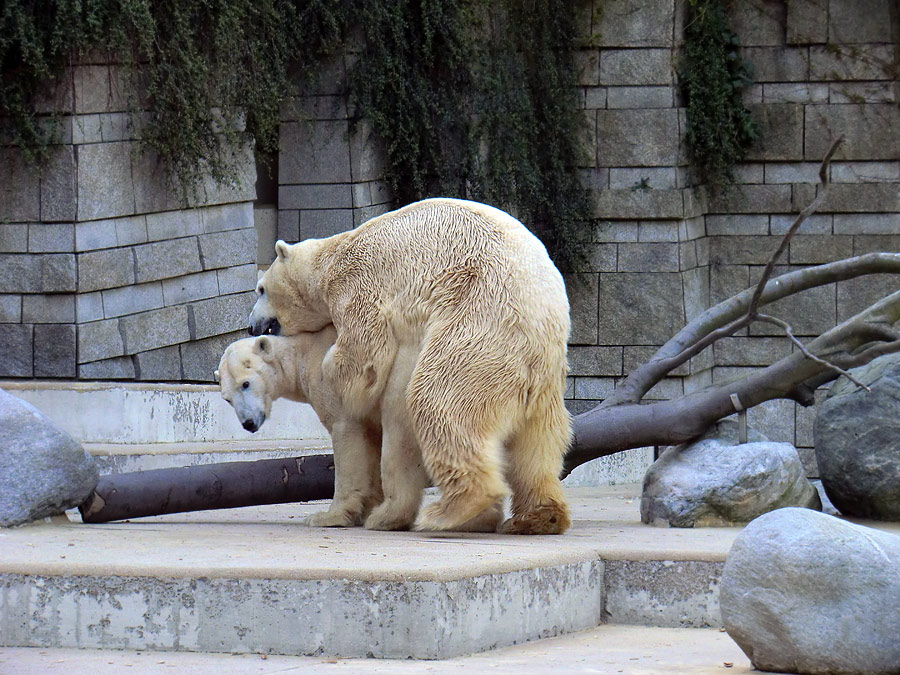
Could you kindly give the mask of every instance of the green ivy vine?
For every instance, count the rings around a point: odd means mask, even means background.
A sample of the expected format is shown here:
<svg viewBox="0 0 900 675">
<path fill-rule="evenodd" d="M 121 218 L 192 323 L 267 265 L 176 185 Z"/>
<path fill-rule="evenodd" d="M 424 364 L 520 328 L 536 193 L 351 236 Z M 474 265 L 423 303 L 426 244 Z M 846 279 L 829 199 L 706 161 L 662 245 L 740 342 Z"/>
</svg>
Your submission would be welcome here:
<svg viewBox="0 0 900 675">
<path fill-rule="evenodd" d="M 752 65 L 741 58 L 738 39 L 731 29 L 722 0 L 690 0 L 684 45 L 679 72 L 682 89 L 686 99 L 687 128 L 686 139 L 693 164 L 697 171 L 699 180 L 715 187 L 729 184 L 733 178 L 733 168 L 746 154 L 758 134 L 756 124 L 742 101 L 743 92 L 752 82 Z"/>
</svg>

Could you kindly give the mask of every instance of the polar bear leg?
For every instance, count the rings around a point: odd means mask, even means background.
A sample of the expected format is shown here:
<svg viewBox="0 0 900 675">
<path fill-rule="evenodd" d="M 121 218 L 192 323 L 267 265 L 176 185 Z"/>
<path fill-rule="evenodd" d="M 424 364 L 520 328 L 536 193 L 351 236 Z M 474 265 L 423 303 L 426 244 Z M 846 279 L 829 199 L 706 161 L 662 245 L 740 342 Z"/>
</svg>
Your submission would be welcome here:
<svg viewBox="0 0 900 675">
<path fill-rule="evenodd" d="M 376 530 L 397 530 L 410 528 L 419 510 L 428 478 L 423 465 L 421 453 L 410 421 L 406 398 L 408 383 L 418 355 L 417 350 L 411 347 L 405 346 L 399 348 L 381 400 L 382 427 L 381 479 L 384 497 L 382 503 L 374 509 L 365 522 L 365 528 Z"/>
<path fill-rule="evenodd" d="M 347 418 L 335 423 L 331 432 L 334 451 L 335 475 L 335 494 L 329 509 L 309 516 L 307 522 L 310 526 L 327 527 L 350 527 L 361 524 L 373 507 L 383 501 L 379 466 L 381 447 L 381 435 L 378 430 L 357 420 Z"/>
<path fill-rule="evenodd" d="M 459 531 L 468 532 L 496 532 L 504 516 L 503 501 L 501 500 L 490 506 L 479 514 L 459 527 Z"/>
<path fill-rule="evenodd" d="M 555 397 L 545 394 L 542 401 L 532 408 L 533 414 L 507 443 L 507 478 L 512 490 L 512 517 L 500 527 L 499 532 L 514 534 L 561 534 L 569 528 L 571 520 L 559 477 L 562 467 L 564 455 L 570 442 L 571 434 L 570 418 L 560 396 Z"/>
</svg>

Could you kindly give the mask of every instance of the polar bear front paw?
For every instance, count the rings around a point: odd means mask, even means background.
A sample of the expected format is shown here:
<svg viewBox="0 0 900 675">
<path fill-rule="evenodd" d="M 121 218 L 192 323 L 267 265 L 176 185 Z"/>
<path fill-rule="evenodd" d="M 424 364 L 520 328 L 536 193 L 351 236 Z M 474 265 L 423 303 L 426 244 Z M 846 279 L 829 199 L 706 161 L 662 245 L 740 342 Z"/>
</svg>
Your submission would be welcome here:
<svg viewBox="0 0 900 675">
<path fill-rule="evenodd" d="M 352 527 L 359 524 L 360 517 L 344 509 L 334 510 L 327 510 L 329 511 L 318 512 L 309 516 L 306 521 L 307 525 L 314 527 Z"/>
</svg>

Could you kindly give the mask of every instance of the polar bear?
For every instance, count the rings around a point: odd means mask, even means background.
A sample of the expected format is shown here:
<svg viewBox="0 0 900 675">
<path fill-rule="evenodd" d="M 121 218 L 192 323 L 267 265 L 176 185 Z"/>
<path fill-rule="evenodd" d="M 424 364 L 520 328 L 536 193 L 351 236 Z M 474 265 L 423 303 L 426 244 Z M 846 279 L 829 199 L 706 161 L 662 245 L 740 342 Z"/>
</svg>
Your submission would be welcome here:
<svg viewBox="0 0 900 675">
<path fill-rule="evenodd" d="M 416 443 L 428 474 L 441 490 L 441 499 L 421 511 L 414 527 L 421 530 L 452 530 L 512 492 L 512 517 L 501 526 L 503 533 L 560 534 L 570 526 L 569 512 L 558 476 L 571 438 L 571 419 L 563 403 L 570 310 L 563 280 L 538 239 L 509 214 L 484 204 L 454 199 L 428 199 L 379 216 L 348 232 L 289 245 L 282 241 L 276 243 L 276 259 L 256 286 L 258 298 L 250 316 L 250 334 L 296 334 L 334 323 L 338 337 L 322 363 L 326 378 L 334 384 L 345 409 L 362 419 L 380 407 L 383 432 L 381 471 L 385 500 L 371 514 L 388 529 L 407 527 L 421 500 L 421 485 L 408 481 L 403 448 Z M 384 404 L 402 400 L 406 405 Z"/>
<path fill-rule="evenodd" d="M 223 398 L 231 404 L 242 426 L 250 432 L 257 432 L 270 414 L 273 401 L 280 398 L 309 403 L 332 437 L 335 467 L 335 494 L 329 509 L 310 516 L 307 521 L 311 526 L 350 527 L 365 522 L 370 529 L 378 529 L 380 522 L 367 520 L 370 511 L 383 501 L 380 468 L 382 430 L 378 414 L 359 420 L 345 412 L 335 391 L 322 375 L 322 361 L 336 339 L 336 330 L 330 325 L 315 333 L 300 333 L 292 337 L 263 336 L 238 340 L 227 347 L 214 374 Z M 503 518 L 503 503 L 498 502 L 462 526 L 462 531 L 494 532 Z M 407 464 L 404 468 L 411 485 L 428 485 L 419 450 L 416 445 L 396 454 Z"/>
</svg>

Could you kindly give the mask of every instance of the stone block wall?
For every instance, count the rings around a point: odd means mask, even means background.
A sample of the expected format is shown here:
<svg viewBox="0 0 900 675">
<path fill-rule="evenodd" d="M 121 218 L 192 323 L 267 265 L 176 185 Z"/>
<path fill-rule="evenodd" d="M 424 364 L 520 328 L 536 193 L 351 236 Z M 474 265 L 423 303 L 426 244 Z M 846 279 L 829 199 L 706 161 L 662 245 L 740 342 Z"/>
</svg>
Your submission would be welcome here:
<svg viewBox="0 0 900 675">
<path fill-rule="evenodd" d="M 141 116 L 128 113 L 121 67 L 88 61 L 74 65 L 53 92 L 48 93 L 45 111 L 59 112 L 61 132 L 48 165 L 40 169 L 25 162 L 17 147 L 0 147 L 0 377 L 209 381 L 225 345 L 244 327 L 253 301 L 257 273 L 253 208 L 255 167 L 249 151 L 241 156 L 242 185 L 219 187 L 210 180 L 201 186 L 196 203 L 186 209 L 180 195 L 170 189 L 157 159 L 139 150 Z"/>
</svg>

